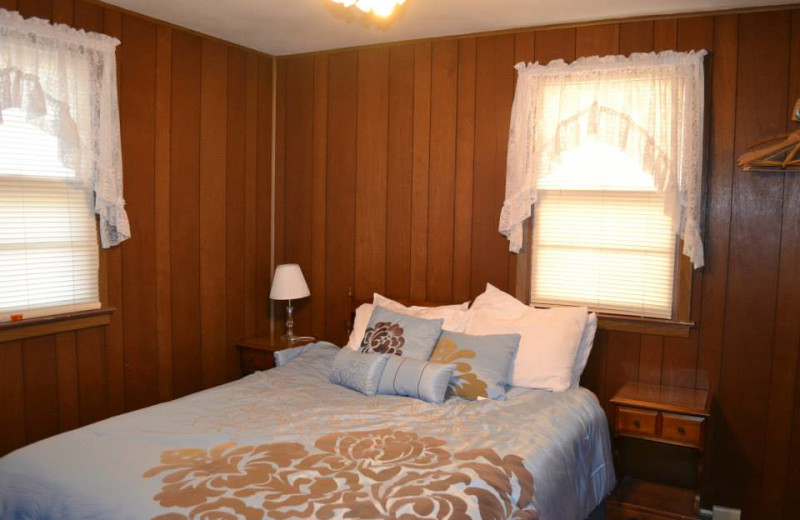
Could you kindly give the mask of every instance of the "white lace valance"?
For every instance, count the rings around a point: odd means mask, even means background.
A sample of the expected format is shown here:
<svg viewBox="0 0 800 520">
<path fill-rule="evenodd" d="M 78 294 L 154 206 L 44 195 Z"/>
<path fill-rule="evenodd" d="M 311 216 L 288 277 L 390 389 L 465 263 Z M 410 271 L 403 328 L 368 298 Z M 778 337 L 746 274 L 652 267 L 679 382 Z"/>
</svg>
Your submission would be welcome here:
<svg viewBox="0 0 800 520">
<path fill-rule="evenodd" d="M 674 230 L 684 239 L 684 251 L 696 268 L 703 266 L 703 247 L 700 231 L 701 213 L 704 88 L 703 51 L 683 53 L 666 51 L 658 53 L 582 58 L 569 65 L 559 59 L 546 65 L 520 63 L 516 67 L 519 74 L 512 111 L 508 151 L 506 196 L 500 219 L 500 232 L 510 238 L 510 251 L 519 252 L 523 242 L 523 222 L 531 216 L 531 208 L 537 197 L 538 181 L 547 174 L 562 152 L 578 146 L 589 138 L 615 146 L 637 161 L 645 171 L 652 175 L 656 189 L 665 193 L 665 213 L 672 218 Z"/>
<path fill-rule="evenodd" d="M 24 19 L 17 13 L 0 9 L 0 125 L 3 110 L 16 108 L 24 111 L 27 120 L 58 139 L 60 159 L 65 166 L 75 171 L 75 181 L 95 193 L 95 212 L 99 216 L 102 245 L 107 248 L 130 238 L 130 227 L 124 207 L 119 113 L 117 95 L 115 49 L 120 40 L 103 35 L 76 30 L 64 25 L 52 25 L 41 19 Z"/>
</svg>

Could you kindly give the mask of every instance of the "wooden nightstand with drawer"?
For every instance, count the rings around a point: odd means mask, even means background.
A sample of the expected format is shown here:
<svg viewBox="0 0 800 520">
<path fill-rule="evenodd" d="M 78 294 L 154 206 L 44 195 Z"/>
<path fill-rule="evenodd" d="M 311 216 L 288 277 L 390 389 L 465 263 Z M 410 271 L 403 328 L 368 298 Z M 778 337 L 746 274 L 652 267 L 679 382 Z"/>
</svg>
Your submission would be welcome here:
<svg viewBox="0 0 800 520">
<path fill-rule="evenodd" d="M 240 359 L 242 375 L 248 375 L 254 372 L 266 370 L 275 367 L 275 363 L 274 352 L 281 350 L 304 345 L 313 341 L 309 339 L 299 340 L 289 343 L 283 340 L 278 333 L 271 336 L 266 336 L 246 339 L 238 342 L 236 346 L 240 353 Z"/>
<path fill-rule="evenodd" d="M 663 445 L 677 446 L 688 449 L 697 455 L 696 480 L 696 490 L 623 476 L 613 496 L 609 499 L 607 509 L 609 520 L 688 520 L 698 518 L 700 493 L 703 468 L 702 464 L 711 406 L 711 399 L 708 391 L 630 382 L 623 386 L 609 401 L 615 407 L 612 425 L 618 464 L 622 470 L 621 457 L 624 439 L 638 439 Z"/>
</svg>

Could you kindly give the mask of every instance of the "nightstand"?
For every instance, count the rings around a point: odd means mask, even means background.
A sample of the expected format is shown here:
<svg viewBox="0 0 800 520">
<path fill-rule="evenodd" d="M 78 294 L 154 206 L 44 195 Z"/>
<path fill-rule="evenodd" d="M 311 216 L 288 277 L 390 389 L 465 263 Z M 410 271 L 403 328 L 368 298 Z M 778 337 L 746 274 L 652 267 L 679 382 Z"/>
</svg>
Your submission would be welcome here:
<svg viewBox="0 0 800 520">
<path fill-rule="evenodd" d="M 269 336 L 265 336 L 246 339 L 238 342 L 236 346 L 240 353 L 240 359 L 242 375 L 248 375 L 254 372 L 265 370 L 275 367 L 275 363 L 274 352 L 284 349 L 303 345 L 313 342 L 309 339 L 293 341 L 291 344 L 281 339 L 279 332 Z"/>
<path fill-rule="evenodd" d="M 628 439 L 637 439 L 656 444 L 656 449 L 664 449 L 666 445 L 677 446 L 696 455 L 696 489 L 692 489 L 643 480 L 622 475 L 621 481 L 608 503 L 607 511 L 609 520 L 693 520 L 698 518 L 700 493 L 703 470 L 702 464 L 711 406 L 711 398 L 708 391 L 630 382 L 623 386 L 609 401 L 614 406 L 613 431 L 618 467 L 624 469 L 622 462 L 623 443 Z"/>
</svg>

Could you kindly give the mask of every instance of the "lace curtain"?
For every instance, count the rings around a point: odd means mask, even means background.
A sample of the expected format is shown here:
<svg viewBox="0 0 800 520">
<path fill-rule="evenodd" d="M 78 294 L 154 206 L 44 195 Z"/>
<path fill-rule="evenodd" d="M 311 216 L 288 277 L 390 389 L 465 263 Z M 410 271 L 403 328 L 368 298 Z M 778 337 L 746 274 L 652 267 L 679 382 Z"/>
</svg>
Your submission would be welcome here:
<svg viewBox="0 0 800 520">
<path fill-rule="evenodd" d="M 60 157 L 64 166 L 75 171 L 74 181 L 95 193 L 95 213 L 99 216 L 101 241 L 105 248 L 118 244 L 130 237 L 130 227 L 124 207 L 119 113 L 117 97 L 115 50 L 120 40 L 103 35 L 76 30 L 64 25 L 52 25 L 41 19 L 24 19 L 17 13 L 0 9 L 0 125 L 3 110 L 17 108 L 24 112 L 27 121 L 58 139 Z"/>
<path fill-rule="evenodd" d="M 617 147 L 638 162 L 644 170 L 653 176 L 655 189 L 665 192 L 665 214 L 672 218 L 674 231 L 684 240 L 683 253 L 690 258 L 695 268 L 703 266 L 703 246 L 700 233 L 704 98 L 703 51 L 683 53 L 666 51 L 658 53 L 582 58 L 570 64 L 558 60 L 546 65 L 521 63 L 517 65 L 518 79 L 512 112 L 508 151 L 506 194 L 500 220 L 500 232 L 509 238 L 511 252 L 519 252 L 523 242 L 523 222 L 531 216 L 532 204 L 536 202 L 538 181 L 549 172 L 550 166 L 561 154 L 590 138 Z"/>
</svg>

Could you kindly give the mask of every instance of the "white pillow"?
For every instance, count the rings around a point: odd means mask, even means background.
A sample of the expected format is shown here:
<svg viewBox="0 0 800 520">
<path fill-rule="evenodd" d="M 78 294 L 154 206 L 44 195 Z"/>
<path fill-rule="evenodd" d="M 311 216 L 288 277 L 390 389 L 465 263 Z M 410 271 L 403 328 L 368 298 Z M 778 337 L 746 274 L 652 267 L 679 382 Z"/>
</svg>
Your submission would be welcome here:
<svg viewBox="0 0 800 520">
<path fill-rule="evenodd" d="M 425 319 L 444 319 L 443 330 L 458 332 L 464 332 L 468 315 L 469 302 L 459 304 L 438 306 L 434 307 L 414 306 L 407 306 L 376 293 L 373 294 L 373 305 L 382 307 L 395 312 Z"/>
<path fill-rule="evenodd" d="M 587 320 L 587 307 L 570 307 L 547 309 L 536 309 L 524 304 L 512 296 L 488 284 L 486 291 L 476 298 L 471 308 L 466 333 L 476 335 L 502 334 L 517 333 L 522 337 L 510 380 L 513 386 L 559 391 L 570 388 L 579 345 Z"/>
<path fill-rule="evenodd" d="M 392 311 L 425 319 L 444 319 L 443 328 L 454 332 L 464 332 L 468 315 L 469 301 L 461 304 L 432 307 L 413 306 L 409 307 L 374 292 L 373 299 L 373 304 L 362 304 L 356 310 L 352 331 L 345 347 L 354 350 L 359 350 L 375 305 Z"/>
<path fill-rule="evenodd" d="M 365 334 L 371 316 L 375 305 L 366 303 L 361 305 L 356 309 L 353 326 L 347 343 L 345 347 L 355 351 L 359 349 Z"/>
<path fill-rule="evenodd" d="M 580 384 L 580 378 L 587 364 L 593 345 L 598 324 L 597 314 L 593 312 L 588 314 L 584 331 L 581 339 L 572 373 L 571 379 L 570 388 L 579 388 Z"/>
</svg>

